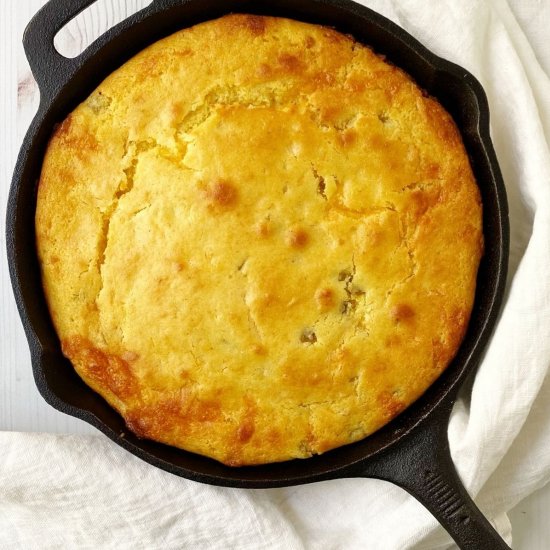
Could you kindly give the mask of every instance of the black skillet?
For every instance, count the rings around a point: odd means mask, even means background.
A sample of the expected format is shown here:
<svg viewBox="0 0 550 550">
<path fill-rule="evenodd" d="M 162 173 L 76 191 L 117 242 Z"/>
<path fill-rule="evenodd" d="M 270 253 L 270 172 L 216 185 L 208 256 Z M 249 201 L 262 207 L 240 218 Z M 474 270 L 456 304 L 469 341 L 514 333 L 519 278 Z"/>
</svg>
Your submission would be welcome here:
<svg viewBox="0 0 550 550">
<path fill-rule="evenodd" d="M 416 497 L 449 532 L 461 548 L 486 550 L 508 548 L 473 502 L 462 485 L 451 460 L 447 435 L 448 420 L 460 387 L 476 369 L 496 321 L 506 278 L 509 241 L 508 213 L 504 186 L 489 134 L 489 115 L 486 97 L 478 81 L 465 70 L 434 55 L 398 26 L 368 9 L 348 0 L 154 0 L 152 4 L 107 32 L 75 59 L 64 58 L 54 49 L 53 40 L 58 30 L 95 0 L 50 0 L 34 17 L 25 31 L 24 47 L 42 96 L 38 112 L 25 138 L 15 170 L 7 211 L 7 252 L 15 297 L 29 342 L 35 379 L 40 393 L 53 407 L 90 423 L 133 454 L 166 471 L 195 481 L 231 487 L 258 488 L 280 487 L 346 477 L 373 477 L 396 483 Z M 64 358 L 45 303 L 34 244 L 34 218 L 37 182 L 46 145 L 55 125 L 66 117 L 106 76 L 146 46 L 176 30 L 232 11 L 277 15 L 331 26 L 364 42 L 412 75 L 427 92 L 440 100 L 460 127 L 483 198 L 486 251 L 479 271 L 475 305 L 467 334 L 454 361 L 437 382 L 413 405 L 382 430 L 360 442 L 308 459 L 256 467 L 230 468 L 209 459 L 136 437 L 127 431 L 121 417 L 81 381 Z"/>
</svg>

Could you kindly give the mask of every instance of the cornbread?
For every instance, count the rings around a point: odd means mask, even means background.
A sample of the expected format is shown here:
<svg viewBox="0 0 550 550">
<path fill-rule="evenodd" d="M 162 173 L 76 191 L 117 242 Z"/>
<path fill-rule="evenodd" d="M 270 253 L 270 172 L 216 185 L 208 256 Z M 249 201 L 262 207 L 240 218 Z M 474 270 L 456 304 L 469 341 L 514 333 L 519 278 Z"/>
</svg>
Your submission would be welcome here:
<svg viewBox="0 0 550 550">
<path fill-rule="evenodd" d="M 290 20 L 247 15 L 231 15 L 181 31 L 150 46 L 112 74 L 55 129 L 46 153 L 38 188 L 36 238 L 45 294 L 63 351 L 83 380 L 119 411 L 134 434 L 217 459 L 228 465 L 258 464 L 307 457 L 362 439 L 382 427 L 419 397 L 446 368 L 459 347 L 470 316 L 483 243 L 480 195 L 459 133 L 449 114 L 406 75 L 364 46 L 331 29 Z"/>
</svg>

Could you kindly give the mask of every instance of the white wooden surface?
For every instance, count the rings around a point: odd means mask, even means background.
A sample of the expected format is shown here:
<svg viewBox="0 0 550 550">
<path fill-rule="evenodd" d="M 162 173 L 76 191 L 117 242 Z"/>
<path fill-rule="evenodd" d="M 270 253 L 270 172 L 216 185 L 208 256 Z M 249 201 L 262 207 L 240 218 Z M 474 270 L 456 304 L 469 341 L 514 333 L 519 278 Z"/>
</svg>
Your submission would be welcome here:
<svg viewBox="0 0 550 550">
<path fill-rule="evenodd" d="M 40 397 L 33 382 L 27 345 L 12 296 L 5 253 L 5 242 L 3 237 L 0 241 L 0 430 L 29 431 L 44 431 L 60 433 L 94 433 L 94 429 L 84 423 L 53 410 Z M 40 98 L 21 47 L 21 38 L 25 26 L 35 12 L 44 4 L 46 0 L 0 0 L 0 66 L 2 78 L 0 86 L 0 219 L 4 220 L 9 184 L 19 146 Z M 68 57 L 74 56 L 109 27 L 150 3 L 151 0 L 100 0 L 62 30 L 56 39 L 56 47 Z M 521 550 L 546 550 L 550 548 L 550 485 L 522 502 L 510 514 L 513 526 L 514 548 Z M 543 67 L 550 73 L 550 49 L 547 45 L 548 21 L 540 20 L 537 16 L 541 3 L 549 0 L 509 0 Z"/>
</svg>

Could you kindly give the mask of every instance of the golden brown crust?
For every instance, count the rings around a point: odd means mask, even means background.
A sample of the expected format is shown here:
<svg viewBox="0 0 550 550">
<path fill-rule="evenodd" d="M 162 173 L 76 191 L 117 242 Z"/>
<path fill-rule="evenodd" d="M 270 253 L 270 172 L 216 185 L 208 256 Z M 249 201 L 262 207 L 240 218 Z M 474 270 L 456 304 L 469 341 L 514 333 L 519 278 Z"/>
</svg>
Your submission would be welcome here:
<svg viewBox="0 0 550 550">
<path fill-rule="evenodd" d="M 456 126 L 442 107 L 418 88 L 402 71 L 335 30 L 282 19 L 235 14 L 176 33 L 143 51 L 111 76 L 56 129 L 47 151 L 39 185 L 36 218 L 37 244 L 49 307 L 65 353 L 83 379 L 119 411 L 136 434 L 206 455 L 231 465 L 263 463 L 310 456 L 360 439 L 381 427 L 421 395 L 451 361 L 463 337 L 473 302 L 477 269 L 483 246 L 480 196 Z"/>
</svg>

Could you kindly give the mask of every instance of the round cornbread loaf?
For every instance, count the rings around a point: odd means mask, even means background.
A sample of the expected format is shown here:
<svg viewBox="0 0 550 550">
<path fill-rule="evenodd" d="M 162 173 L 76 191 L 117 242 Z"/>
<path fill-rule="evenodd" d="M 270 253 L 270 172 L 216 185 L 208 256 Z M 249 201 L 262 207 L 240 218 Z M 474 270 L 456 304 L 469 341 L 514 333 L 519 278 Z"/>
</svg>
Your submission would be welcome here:
<svg viewBox="0 0 550 550">
<path fill-rule="evenodd" d="M 36 236 L 45 294 L 64 351 L 83 380 L 119 411 L 134 434 L 237 465 L 266 463 L 314 455 L 361 439 L 383 426 L 420 396 L 449 364 L 461 343 L 473 305 L 477 271 L 483 247 L 481 197 L 459 133 L 449 114 L 400 70 L 354 40 L 331 29 L 290 20 L 246 15 L 231 15 L 186 29 L 150 46 L 108 77 L 97 90 L 56 128 L 46 152 L 38 189 Z"/>
</svg>

